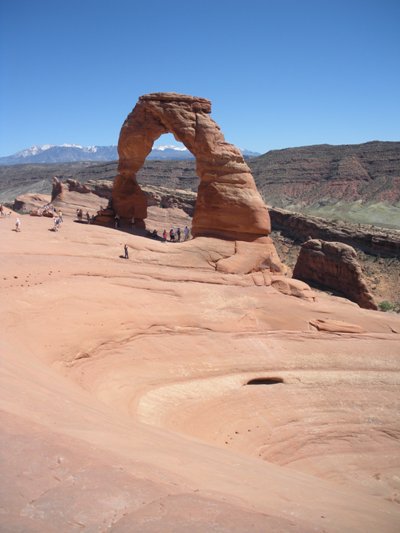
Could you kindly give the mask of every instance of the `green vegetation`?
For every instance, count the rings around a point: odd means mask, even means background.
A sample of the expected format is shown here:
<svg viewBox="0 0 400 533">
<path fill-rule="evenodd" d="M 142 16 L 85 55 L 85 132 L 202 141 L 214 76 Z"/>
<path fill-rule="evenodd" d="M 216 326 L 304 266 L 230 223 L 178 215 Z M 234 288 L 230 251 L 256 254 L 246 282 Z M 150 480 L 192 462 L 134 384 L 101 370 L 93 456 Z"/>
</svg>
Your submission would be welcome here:
<svg viewBox="0 0 400 533">
<path fill-rule="evenodd" d="M 391 205 L 383 202 L 369 203 L 361 203 L 360 201 L 350 202 L 340 201 L 333 204 L 327 205 L 321 205 L 315 204 L 302 208 L 301 212 L 333 221 L 338 220 L 355 224 L 360 224 L 374 225 L 394 229 L 400 229 L 400 204 Z"/>
<path fill-rule="evenodd" d="M 395 304 L 393 304 L 390 302 L 386 300 L 384 300 L 378 304 L 379 309 L 384 312 L 391 311 L 395 311 Z"/>
</svg>

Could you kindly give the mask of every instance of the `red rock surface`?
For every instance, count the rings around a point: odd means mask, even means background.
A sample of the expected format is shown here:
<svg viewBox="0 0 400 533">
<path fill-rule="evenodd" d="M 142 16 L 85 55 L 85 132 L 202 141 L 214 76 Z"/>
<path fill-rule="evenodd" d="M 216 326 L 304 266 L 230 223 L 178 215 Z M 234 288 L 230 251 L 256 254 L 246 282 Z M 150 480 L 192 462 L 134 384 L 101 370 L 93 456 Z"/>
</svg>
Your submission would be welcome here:
<svg viewBox="0 0 400 533">
<path fill-rule="evenodd" d="M 108 203 L 108 199 L 111 194 L 111 182 L 103 182 L 98 183 L 90 182 L 83 184 L 76 180 L 68 179 L 64 182 L 55 177 L 53 179 L 51 199 L 52 204 L 56 209 L 64 214 L 75 215 L 77 209 L 82 209 L 84 213 L 88 212 L 91 216 L 96 214 L 99 209 L 104 209 Z"/>
<path fill-rule="evenodd" d="M 293 277 L 305 281 L 318 284 L 324 287 L 332 289 L 342 294 L 362 307 L 368 309 L 377 309 L 377 307 L 363 277 L 360 265 L 357 260 L 357 254 L 353 248 L 345 244 L 337 242 L 328 242 L 317 239 L 311 239 L 303 244 L 293 272 Z"/>
<path fill-rule="evenodd" d="M 196 158 L 196 168 L 200 181 L 192 231 L 194 236 L 211 236 L 243 241 L 251 241 L 270 234 L 270 222 L 267 209 L 257 190 L 249 168 L 245 162 L 239 149 L 226 142 L 220 128 L 211 118 L 211 102 L 207 99 L 172 93 L 156 93 L 142 96 L 122 126 L 118 146 L 119 158 L 118 175 L 115 180 L 113 194 L 113 208 L 120 217 L 130 221 L 133 217 L 139 221 L 147 218 L 146 199 L 136 179 L 136 175 L 150 152 L 154 141 L 162 134 L 170 132 L 190 150 Z"/>
<path fill-rule="evenodd" d="M 400 317 L 363 309 L 346 300 L 321 294 L 313 301 L 284 295 L 273 286 L 274 274 L 267 272 L 233 274 L 217 270 L 219 262 L 235 254 L 236 242 L 200 237 L 184 243 L 163 243 L 101 226 L 76 224 L 67 213 L 59 232 L 48 232 L 52 222 L 40 217 L 22 216 L 22 232 L 14 232 L 15 216 L 0 218 L 1 273 L 0 280 L 0 435 L 0 530 L 6 532 L 156 532 L 160 531 L 283 532 L 397 532 L 400 519 L 399 455 Z M 125 242 L 129 248 L 130 260 L 120 259 Z"/>
<path fill-rule="evenodd" d="M 24 194 L 26 195 L 21 195 L 17 197 L 14 201 L 13 206 L 13 210 L 20 211 L 27 213 L 33 210 L 37 210 L 37 209 L 42 207 L 47 204 L 50 203 L 51 199 L 50 195 L 38 194 Z"/>
</svg>

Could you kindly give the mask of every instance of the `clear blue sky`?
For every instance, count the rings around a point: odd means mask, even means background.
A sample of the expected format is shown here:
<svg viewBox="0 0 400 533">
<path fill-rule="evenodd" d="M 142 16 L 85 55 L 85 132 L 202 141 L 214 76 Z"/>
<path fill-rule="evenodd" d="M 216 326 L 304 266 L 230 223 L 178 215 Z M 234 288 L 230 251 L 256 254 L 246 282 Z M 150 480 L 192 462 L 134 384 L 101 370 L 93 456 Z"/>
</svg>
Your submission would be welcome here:
<svg viewBox="0 0 400 533">
<path fill-rule="evenodd" d="M 365 142 L 371 140 L 400 140 L 400 0 L 248 0 L 148 1 L 122 0 L 0 0 L 0 155 L 8 155 L 34 144 L 57 144 L 68 143 L 105 145 L 116 144 L 122 123 L 140 95 L 152 92 L 169 91 L 208 97 L 213 103 L 212 116 L 221 127 L 227 142 L 263 153 L 271 149 L 322 143 L 336 144 Z"/>
</svg>

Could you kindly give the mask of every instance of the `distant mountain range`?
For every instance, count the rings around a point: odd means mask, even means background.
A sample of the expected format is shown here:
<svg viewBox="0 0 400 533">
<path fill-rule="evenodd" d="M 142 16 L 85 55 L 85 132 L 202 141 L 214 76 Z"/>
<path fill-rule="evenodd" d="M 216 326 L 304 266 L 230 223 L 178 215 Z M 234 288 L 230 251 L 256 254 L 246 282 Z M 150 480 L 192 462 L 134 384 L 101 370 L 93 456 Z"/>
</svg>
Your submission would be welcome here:
<svg viewBox="0 0 400 533">
<path fill-rule="evenodd" d="M 36 146 L 36 145 L 18 152 L 10 156 L 0 157 L 0 165 L 10 165 L 40 163 L 63 163 L 85 161 L 113 161 L 118 160 L 117 146 L 83 146 L 74 144 L 52 145 L 46 145 Z M 166 145 L 164 146 L 154 146 L 147 159 L 152 160 L 187 160 L 194 159 L 193 154 L 183 146 Z M 245 157 L 257 157 L 259 153 L 244 149 L 242 152 Z"/>
</svg>

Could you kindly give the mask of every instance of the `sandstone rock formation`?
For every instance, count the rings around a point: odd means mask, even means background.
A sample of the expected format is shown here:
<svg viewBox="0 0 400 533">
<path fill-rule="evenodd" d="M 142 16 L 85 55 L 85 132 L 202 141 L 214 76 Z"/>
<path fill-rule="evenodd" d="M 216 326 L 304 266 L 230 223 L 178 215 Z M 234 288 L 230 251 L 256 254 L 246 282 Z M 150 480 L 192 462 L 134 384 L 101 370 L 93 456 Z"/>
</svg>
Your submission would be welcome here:
<svg viewBox="0 0 400 533">
<path fill-rule="evenodd" d="M 362 307 L 368 309 L 378 309 L 369 290 L 363 278 L 361 269 L 357 260 L 357 256 L 355 250 L 351 247 L 345 244 L 337 242 L 327 242 L 317 239 L 311 239 L 303 244 L 293 273 L 293 277 L 308 282 L 315 282 L 323 286 L 339 292 Z"/>
<path fill-rule="evenodd" d="M 64 181 L 59 180 L 56 176 L 52 181 L 52 186 L 51 201 L 61 200 L 64 195 L 74 192 L 81 194 L 88 194 L 92 193 L 102 198 L 110 199 L 112 192 L 112 181 L 106 180 L 88 180 L 85 184 L 75 179 L 68 178 Z"/>
<path fill-rule="evenodd" d="M 173 93 L 155 93 L 142 96 L 122 126 L 118 146 L 119 158 L 118 175 L 115 179 L 113 193 L 113 209 L 122 219 L 130 222 L 133 216 L 138 226 L 142 226 L 147 214 L 146 198 L 136 180 L 136 175 L 150 152 L 154 141 L 162 134 L 170 132 L 190 150 L 196 158 L 196 167 L 200 182 L 192 231 L 194 236 L 211 236 L 233 240 L 252 241 L 267 236 L 270 232 L 270 222 L 267 209 L 257 190 L 249 168 L 245 162 L 241 153 L 236 147 L 226 142 L 217 124 L 210 118 L 211 102 L 207 99 Z"/>
<path fill-rule="evenodd" d="M 64 215 L 74 216 L 78 208 L 89 212 L 93 215 L 100 209 L 105 208 L 111 196 L 111 192 L 112 182 L 103 181 L 99 182 L 93 181 L 82 183 L 77 180 L 69 178 L 64 182 L 55 177 L 53 177 L 52 184 L 51 203 L 57 210 L 61 210 Z"/>
<path fill-rule="evenodd" d="M 56 198 L 60 200 L 59 196 L 66 192 L 77 192 L 81 194 L 88 194 L 92 191 L 88 183 L 84 184 L 77 180 L 71 178 L 67 179 L 65 183 L 63 183 L 55 176 L 52 181 L 52 200 L 53 202 Z"/>
<path fill-rule="evenodd" d="M 100 198 L 95 199 L 95 203 L 99 203 L 103 199 L 111 200 L 112 196 L 113 182 L 109 180 L 89 180 L 84 184 L 76 180 L 68 178 L 65 182 L 61 182 L 58 178 L 53 178 L 52 187 L 51 201 L 56 207 L 61 203 L 67 204 L 72 198 L 77 206 L 83 209 L 92 207 L 94 195 Z M 182 190 L 176 190 L 172 191 L 163 187 L 143 186 L 141 188 L 145 196 L 148 207 L 157 207 L 161 209 L 179 209 L 191 217 L 193 216 L 197 196 L 194 192 Z M 26 208 L 27 211 L 29 206 L 41 207 L 50 201 L 50 197 L 42 195 L 24 195 L 15 200 L 14 205 L 18 205 L 18 209 Z M 83 196 L 73 195 L 69 193 L 78 193 Z M 113 210 L 109 208 L 110 216 L 113 214 Z M 36 205 L 35 201 L 40 203 Z M 101 211 L 105 212 L 106 208 Z M 43 199 L 47 199 L 45 203 Z"/>
<path fill-rule="evenodd" d="M 26 194 L 18 196 L 14 201 L 12 207 L 15 211 L 28 213 L 39 209 L 50 202 L 51 199 L 49 195 L 41 194 Z"/>
</svg>

